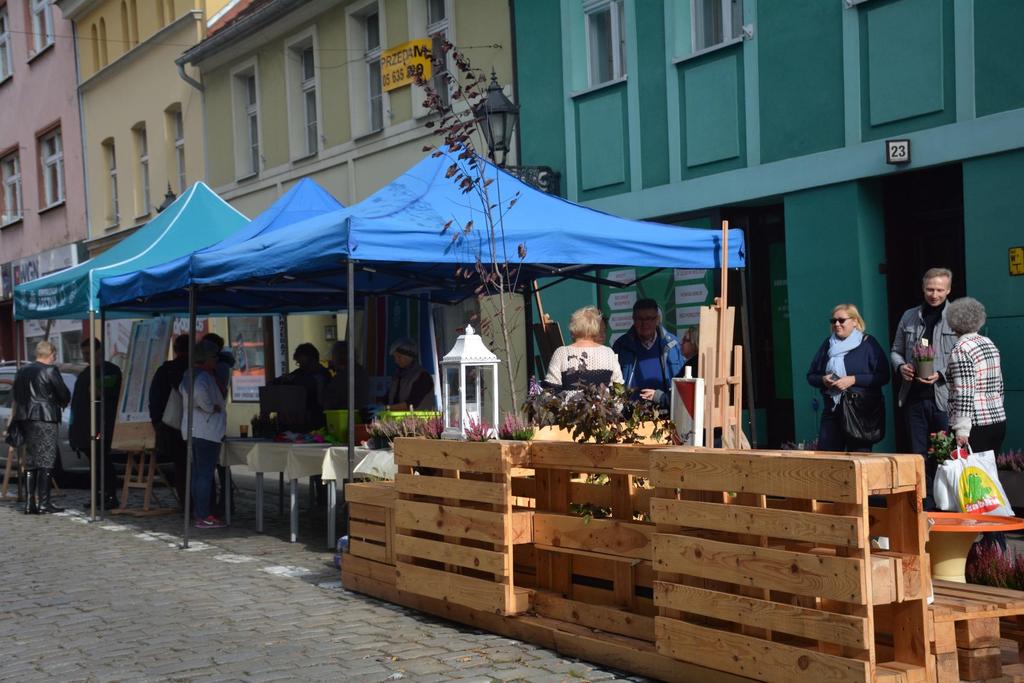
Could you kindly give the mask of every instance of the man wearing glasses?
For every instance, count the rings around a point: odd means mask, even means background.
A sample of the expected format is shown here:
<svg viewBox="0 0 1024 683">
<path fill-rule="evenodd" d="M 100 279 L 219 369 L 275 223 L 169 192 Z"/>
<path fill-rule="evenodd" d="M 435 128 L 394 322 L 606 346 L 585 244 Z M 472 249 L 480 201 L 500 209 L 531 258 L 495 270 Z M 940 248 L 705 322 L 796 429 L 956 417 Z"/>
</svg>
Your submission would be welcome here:
<svg viewBox="0 0 1024 683">
<path fill-rule="evenodd" d="M 947 409 L 948 393 L 945 375 L 947 362 L 957 337 L 947 323 L 945 308 L 951 288 L 952 272 L 944 268 L 930 268 L 922 277 L 923 303 L 908 310 L 902 315 L 896 330 L 890 356 L 894 371 L 902 379 L 898 396 L 898 405 L 904 408 L 911 451 L 921 454 L 925 458 L 928 495 L 924 502 L 927 509 L 933 509 L 932 484 L 936 468 L 936 460 L 927 457 L 930 433 L 948 429 Z M 923 340 L 935 349 L 933 373 L 928 377 L 916 376 L 912 352 Z"/>
<path fill-rule="evenodd" d="M 654 402 L 666 411 L 669 407 L 671 379 L 681 371 L 685 362 L 678 338 L 661 326 L 661 311 L 654 299 L 641 299 L 633 305 L 633 326 L 612 345 L 617 355 L 626 387 L 632 389 L 640 398 Z"/>
</svg>

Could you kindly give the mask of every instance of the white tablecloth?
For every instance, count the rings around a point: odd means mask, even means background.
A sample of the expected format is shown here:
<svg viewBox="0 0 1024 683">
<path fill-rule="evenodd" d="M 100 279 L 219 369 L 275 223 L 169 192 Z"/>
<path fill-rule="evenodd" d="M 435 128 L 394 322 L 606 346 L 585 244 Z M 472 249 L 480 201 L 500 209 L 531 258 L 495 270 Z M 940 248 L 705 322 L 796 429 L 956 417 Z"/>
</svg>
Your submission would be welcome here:
<svg viewBox="0 0 1024 683">
<path fill-rule="evenodd" d="M 243 465 L 256 472 L 283 472 L 286 479 L 290 480 L 319 475 L 323 475 L 325 479 L 344 480 L 348 475 L 347 458 L 347 447 L 334 447 L 321 444 L 299 444 L 247 439 L 229 439 L 224 442 L 221 457 L 221 464 L 226 466 Z M 356 456 L 361 459 L 369 450 L 362 447 L 356 447 Z M 330 478 L 324 472 L 328 460 L 330 464 Z"/>
</svg>

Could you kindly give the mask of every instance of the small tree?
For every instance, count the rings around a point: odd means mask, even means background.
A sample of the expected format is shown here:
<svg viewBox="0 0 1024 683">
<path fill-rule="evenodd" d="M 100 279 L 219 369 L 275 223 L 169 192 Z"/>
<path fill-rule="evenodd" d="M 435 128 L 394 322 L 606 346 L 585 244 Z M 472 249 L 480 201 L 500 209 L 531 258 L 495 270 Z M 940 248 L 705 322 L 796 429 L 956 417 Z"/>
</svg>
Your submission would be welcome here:
<svg viewBox="0 0 1024 683">
<path fill-rule="evenodd" d="M 425 105 L 437 118 L 424 124 L 429 128 L 437 127 L 437 134 L 444 140 L 441 146 L 427 145 L 422 149 L 436 157 L 444 157 L 451 162 L 445 174 L 466 195 L 475 196 L 482 226 L 474 218 L 462 223 L 454 218 L 443 225 L 442 234 L 450 234 L 453 246 L 469 246 L 469 237 L 482 227 L 484 232 L 484 249 L 472 251 L 474 262 L 461 265 L 456 269 L 456 277 L 467 279 L 476 277 L 479 282 L 474 291 L 478 298 L 497 295 L 500 332 L 509 361 L 505 364 L 513 404 L 517 410 L 520 406 L 515 378 L 519 363 L 513 364 L 510 337 L 512 297 L 518 288 L 521 265 L 526 256 L 526 243 L 518 243 L 511 255 L 505 239 L 504 218 L 520 198 L 517 191 L 510 197 L 502 197 L 500 177 L 487 173 L 487 165 L 480 162 L 476 143 L 483 134 L 475 114 L 486 93 L 487 78 L 485 73 L 471 66 L 469 59 L 446 40 L 442 40 L 440 53 L 435 60 L 441 64 L 449 53 L 455 65 L 454 73 L 444 69 L 442 80 L 449 93 L 449 97 L 443 97 L 431 82 L 418 78 L 416 83 L 426 91 Z"/>
</svg>

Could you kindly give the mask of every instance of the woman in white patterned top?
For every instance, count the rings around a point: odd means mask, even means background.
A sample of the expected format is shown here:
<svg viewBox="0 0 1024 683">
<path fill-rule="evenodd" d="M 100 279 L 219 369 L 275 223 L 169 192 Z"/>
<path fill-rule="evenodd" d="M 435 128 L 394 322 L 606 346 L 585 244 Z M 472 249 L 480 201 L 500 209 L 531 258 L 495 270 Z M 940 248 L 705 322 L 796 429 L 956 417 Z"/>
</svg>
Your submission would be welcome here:
<svg viewBox="0 0 1024 683">
<path fill-rule="evenodd" d="M 969 439 L 973 451 L 1000 450 L 1006 431 L 1006 415 L 1004 407 L 1004 389 L 999 352 L 992 340 L 978 333 L 986 320 L 985 307 L 975 299 L 965 296 L 947 305 L 946 312 L 947 323 L 959 337 L 951 351 L 946 373 L 946 380 L 949 387 L 949 422 L 959 445 L 966 445 Z"/>
<path fill-rule="evenodd" d="M 573 340 L 573 344 L 560 347 L 553 353 L 544 383 L 551 389 L 572 391 L 578 388 L 580 384 L 609 386 L 614 383 L 623 384 L 623 378 L 616 353 L 609 347 L 603 344 L 605 337 L 605 325 L 600 310 L 592 305 L 576 310 L 571 317 L 569 328 Z"/>
</svg>

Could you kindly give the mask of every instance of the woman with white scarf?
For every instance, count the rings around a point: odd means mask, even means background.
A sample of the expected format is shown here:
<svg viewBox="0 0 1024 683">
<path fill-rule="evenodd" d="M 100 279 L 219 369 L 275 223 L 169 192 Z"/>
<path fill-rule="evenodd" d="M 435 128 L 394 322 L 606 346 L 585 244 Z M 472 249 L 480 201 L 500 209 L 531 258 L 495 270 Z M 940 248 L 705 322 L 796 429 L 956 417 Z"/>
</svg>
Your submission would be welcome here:
<svg viewBox="0 0 1024 683">
<path fill-rule="evenodd" d="M 864 321 L 854 304 L 840 304 L 833 309 L 830 321 L 832 333 L 822 344 L 811 363 L 807 376 L 808 383 L 822 391 L 823 405 L 817 450 L 825 451 L 854 452 L 869 452 L 872 444 L 847 437 L 843 429 L 841 400 L 844 392 L 849 391 L 877 396 L 890 379 L 889 363 L 886 353 L 874 338 L 866 334 Z"/>
</svg>

